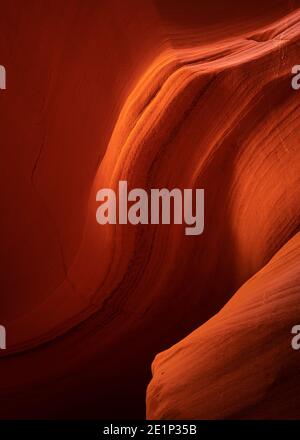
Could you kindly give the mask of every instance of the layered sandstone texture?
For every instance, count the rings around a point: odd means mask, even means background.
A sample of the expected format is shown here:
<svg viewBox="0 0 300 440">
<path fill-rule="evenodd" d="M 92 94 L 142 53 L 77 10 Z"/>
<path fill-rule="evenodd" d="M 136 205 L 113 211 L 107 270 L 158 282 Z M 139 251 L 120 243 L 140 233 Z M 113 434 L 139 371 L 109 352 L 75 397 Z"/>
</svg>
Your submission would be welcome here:
<svg viewBox="0 0 300 440">
<path fill-rule="evenodd" d="M 7 328 L 7 351 L 0 351 L 0 418 L 144 418 L 147 384 L 147 418 L 167 418 L 296 417 L 300 415 L 300 363 L 290 344 L 290 329 L 300 321 L 299 260 L 300 179 L 300 93 L 291 88 L 291 68 L 300 63 L 300 10 L 297 0 L 256 0 L 238 4 L 235 0 L 210 2 L 169 0 L 76 0 L 30 1 L 11 0 L 0 7 L 0 61 L 7 69 L 7 90 L 0 92 L 1 161 L 0 272 L 0 323 Z M 118 189 L 119 180 L 127 180 L 129 188 L 205 188 L 205 230 L 201 236 L 185 236 L 184 225 L 99 225 L 96 221 L 96 192 L 102 188 Z"/>
</svg>

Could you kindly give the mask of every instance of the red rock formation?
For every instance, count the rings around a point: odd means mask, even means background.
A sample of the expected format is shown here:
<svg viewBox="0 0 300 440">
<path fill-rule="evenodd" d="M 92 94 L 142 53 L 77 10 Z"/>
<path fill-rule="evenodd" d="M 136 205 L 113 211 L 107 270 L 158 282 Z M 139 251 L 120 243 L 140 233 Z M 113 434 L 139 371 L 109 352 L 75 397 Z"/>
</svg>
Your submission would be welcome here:
<svg viewBox="0 0 300 440">
<path fill-rule="evenodd" d="M 245 281 L 264 266 L 270 259 L 299 229 L 299 147 L 299 95 L 290 88 L 291 66 L 299 63 L 299 13 L 294 2 L 261 0 L 241 7 L 234 0 L 203 6 L 200 2 L 142 1 L 134 0 L 86 1 L 72 0 L 25 4 L 15 0 L 2 7 L 1 18 L 0 62 L 7 67 L 7 90 L 0 97 L 2 149 L 1 198 L 1 306 L 0 323 L 7 325 L 8 349 L 0 354 L 0 393 L 5 403 L 1 409 L 1 417 L 143 417 L 146 385 L 150 379 L 150 364 L 155 354 L 182 338 L 216 313 Z M 153 188 L 158 187 L 205 188 L 205 233 L 198 237 L 185 237 L 182 226 L 138 226 L 120 225 L 100 228 L 95 219 L 97 189 L 105 187 L 117 188 L 119 180 L 127 180 L 130 187 Z M 151 413 L 161 416 L 153 399 Z M 223 415 L 212 409 L 211 417 Z"/>
<path fill-rule="evenodd" d="M 242 287 L 219 313 L 186 338 L 158 356 L 153 365 L 154 377 L 149 387 L 147 397 L 149 418 L 208 418 L 249 417 L 296 418 L 299 414 L 298 390 L 300 385 L 297 356 L 290 347 L 290 331 L 293 325 L 299 321 L 300 310 L 299 305 L 299 236 L 296 235 L 262 271 Z M 231 181 L 225 193 L 232 237 L 232 251 L 236 258 L 235 276 L 238 284 L 257 271 L 284 242 L 298 230 L 299 220 L 298 188 L 299 174 L 299 126 L 296 120 L 299 113 L 298 96 L 289 91 L 289 77 L 285 68 L 292 65 L 298 50 L 300 34 L 299 13 L 290 16 L 248 36 L 237 50 L 238 66 L 229 59 L 234 56 L 230 48 L 223 58 L 210 63 L 209 70 L 213 69 L 214 63 L 225 68 L 221 74 L 230 76 L 236 94 L 227 98 L 226 91 L 231 88 L 223 86 L 226 117 L 217 115 L 212 126 L 217 127 L 218 117 L 223 118 L 223 131 L 215 129 L 221 136 L 221 143 L 213 143 L 212 154 L 216 156 L 221 153 L 219 145 L 228 150 L 219 163 L 222 174 L 227 163 L 231 173 Z M 231 118 L 236 110 L 239 114 L 236 124 Z"/>
<path fill-rule="evenodd" d="M 157 356 L 153 364 L 154 378 L 148 387 L 148 400 L 147 413 L 149 418 L 176 419 L 273 418 L 299 418 L 300 397 L 298 392 L 300 385 L 299 354 L 291 349 L 291 325 L 299 321 L 300 309 L 300 274 L 299 270 L 300 258 L 300 232 L 295 237 L 288 242 L 264 268 L 244 284 L 220 312 L 184 339 Z"/>
</svg>

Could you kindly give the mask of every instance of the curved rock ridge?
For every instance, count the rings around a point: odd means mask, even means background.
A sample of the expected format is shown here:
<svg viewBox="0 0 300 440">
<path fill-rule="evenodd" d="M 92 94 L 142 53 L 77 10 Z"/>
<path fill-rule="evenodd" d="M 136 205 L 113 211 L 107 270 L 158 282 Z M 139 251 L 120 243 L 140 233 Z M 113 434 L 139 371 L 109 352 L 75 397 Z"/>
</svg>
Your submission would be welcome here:
<svg viewBox="0 0 300 440">
<path fill-rule="evenodd" d="M 294 323 L 299 323 L 300 309 L 300 233 L 298 233 L 273 257 L 269 263 L 242 286 L 233 296 L 220 312 L 177 344 L 156 356 L 152 366 L 153 378 L 147 390 L 147 418 L 152 419 L 210 419 L 239 418 L 299 418 L 300 397 L 298 392 L 300 385 L 299 354 L 291 348 L 291 329 Z"/>
<path fill-rule="evenodd" d="M 209 274 L 216 266 L 216 253 L 210 252 L 212 261 L 207 261 L 206 251 L 223 241 L 224 253 L 228 252 L 226 241 L 231 240 L 236 248 L 227 261 L 231 268 L 219 267 L 225 282 L 238 286 L 267 261 L 295 230 L 298 225 L 298 212 L 297 193 L 291 194 L 289 199 L 282 199 L 283 195 L 295 186 L 298 176 L 296 138 L 294 133 L 297 128 L 298 98 L 290 86 L 291 68 L 296 62 L 298 54 L 300 11 L 255 32 L 255 38 L 246 34 L 212 46 L 183 49 L 166 48 L 153 61 L 127 99 L 116 122 L 111 138 L 92 184 L 84 231 L 77 251 L 71 264 L 65 270 L 65 279 L 50 295 L 26 313 L 8 323 L 11 336 L 10 352 L 26 349 L 66 331 L 100 309 L 108 297 L 112 304 L 121 300 L 117 286 L 125 287 L 124 278 L 128 275 L 136 280 L 130 288 L 129 300 L 135 303 L 141 291 L 137 283 L 144 284 L 145 271 L 154 284 L 160 260 L 164 259 L 164 269 L 160 271 L 159 284 L 144 292 L 141 307 L 146 309 L 155 297 L 162 299 L 161 293 L 172 281 L 175 267 L 179 283 L 186 283 L 185 279 L 192 279 L 191 287 L 201 284 L 204 291 L 211 281 Z M 160 228 L 116 226 L 100 228 L 94 219 L 97 207 L 95 195 L 99 188 L 117 189 L 120 180 L 127 180 L 129 187 L 152 188 L 161 187 L 206 188 L 206 234 L 192 241 L 185 238 L 180 227 Z M 207 304 L 207 298 L 203 297 L 206 317 L 228 297 L 229 291 L 218 291 L 218 286 L 208 286 L 215 290 L 215 304 Z M 277 176 L 290 160 L 294 163 L 286 174 L 284 186 Z M 252 218 L 262 202 L 265 206 L 261 218 Z M 285 216 L 273 214 L 273 204 L 279 202 L 278 211 L 285 211 Z M 142 259 L 133 271 L 132 264 L 140 252 Z M 163 249 L 173 248 L 165 259 Z M 258 239 L 256 231 L 266 228 Z M 238 260 L 238 264 L 229 263 L 230 258 Z M 217 172 L 220 184 L 214 185 Z M 200 265 L 206 266 L 202 272 L 197 269 Z M 265 42 L 257 43 L 260 35 Z M 195 256 L 193 264 L 190 260 L 191 255 Z M 165 291 L 170 296 L 172 288 Z M 278 162 L 276 157 L 284 155 Z M 248 167 L 250 160 L 253 168 Z"/>
<path fill-rule="evenodd" d="M 0 351 L 0 393 L 5 401 L 0 417 L 131 418 L 144 417 L 145 390 L 150 378 L 150 365 L 155 355 L 183 338 L 196 328 L 217 321 L 235 291 L 266 265 L 299 230 L 299 156 L 300 118 L 299 95 L 291 87 L 291 67 L 299 63 L 300 11 L 295 1 L 261 0 L 242 7 L 232 0 L 205 6 L 197 1 L 179 2 L 168 0 L 119 0 L 89 1 L 74 0 L 65 2 L 53 1 L 49 11 L 46 4 L 15 7 L 15 2 L 5 5 L 0 20 L 4 35 L 0 48 L 8 73 L 7 90 L 0 101 L 4 144 L 1 157 L 6 166 L 0 177 L 3 214 L 1 218 L 1 301 L 0 322 L 7 328 L 7 350 Z M 98 225 L 96 221 L 96 192 L 102 188 L 117 189 L 120 180 L 127 180 L 129 188 L 205 188 L 205 230 L 201 236 L 185 237 L 183 225 Z M 156 367 L 148 398 L 148 417 L 192 417 L 200 409 L 187 402 L 186 409 L 173 406 L 168 394 L 158 393 L 155 386 L 160 367 Z M 232 408 L 222 412 L 213 399 L 203 414 L 210 418 L 250 415 L 250 405 L 257 405 L 257 395 L 271 388 L 262 380 L 263 389 L 254 391 L 242 409 L 232 400 Z M 268 414 L 269 407 L 260 405 L 258 414 Z M 239 354 L 237 345 L 235 354 L 238 364 Z M 196 358 L 191 365 L 198 369 Z"/>
</svg>

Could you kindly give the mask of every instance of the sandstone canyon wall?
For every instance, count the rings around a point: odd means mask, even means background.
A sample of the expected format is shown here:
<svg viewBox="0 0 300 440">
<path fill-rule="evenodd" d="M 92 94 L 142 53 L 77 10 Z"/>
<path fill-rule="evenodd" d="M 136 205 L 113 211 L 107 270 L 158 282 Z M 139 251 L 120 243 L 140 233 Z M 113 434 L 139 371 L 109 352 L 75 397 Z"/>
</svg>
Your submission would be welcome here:
<svg viewBox="0 0 300 440">
<path fill-rule="evenodd" d="M 300 381 L 299 354 L 290 348 L 291 326 L 300 323 L 299 254 L 300 184 L 300 93 L 291 88 L 291 68 L 300 63 L 300 9 L 297 1 L 264 0 L 238 4 L 234 0 L 213 2 L 157 0 L 102 0 L 30 1 L 13 0 L 3 5 L 0 18 L 0 62 L 7 68 L 7 88 L 0 96 L 1 131 L 0 322 L 7 328 L 7 349 L 0 352 L 0 418 L 144 418 L 147 400 L 147 418 L 263 418 L 298 417 L 300 413 Z M 205 229 L 203 235 L 186 237 L 183 225 L 108 225 L 100 228 L 95 220 L 97 189 L 117 188 L 119 180 L 126 180 L 131 188 L 205 188 Z"/>
</svg>

